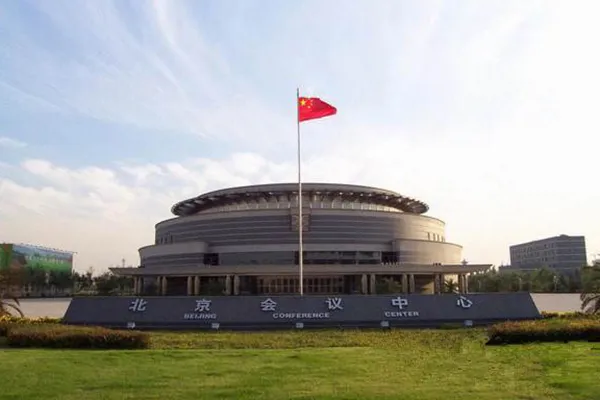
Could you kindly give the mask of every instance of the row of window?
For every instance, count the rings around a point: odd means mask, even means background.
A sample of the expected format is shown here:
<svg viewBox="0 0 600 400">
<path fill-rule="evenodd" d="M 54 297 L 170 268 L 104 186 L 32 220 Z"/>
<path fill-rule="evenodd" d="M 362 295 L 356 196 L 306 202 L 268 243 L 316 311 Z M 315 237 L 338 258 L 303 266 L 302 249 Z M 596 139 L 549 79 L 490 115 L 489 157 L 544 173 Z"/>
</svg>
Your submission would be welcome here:
<svg viewBox="0 0 600 400">
<path fill-rule="evenodd" d="M 321 199 L 313 199 L 303 198 L 303 206 L 316 209 L 344 209 L 393 212 L 402 212 L 397 209 L 392 207 L 378 204 L 360 202 L 356 201 L 352 202 L 351 201 L 329 200 L 325 201 Z M 272 201 L 261 200 L 257 202 L 247 202 L 245 201 L 213 208 L 204 211 L 201 213 L 236 211 L 263 209 L 287 209 L 299 206 L 296 200 L 288 201 L 290 200 Z"/>
<path fill-rule="evenodd" d="M 281 251 L 277 252 L 245 252 L 223 253 L 212 253 L 171 256 L 159 256 L 146 260 L 142 260 L 142 264 L 146 265 L 161 265 L 166 264 L 193 265 L 201 263 L 205 265 L 298 265 L 299 259 L 297 251 Z M 394 263 L 399 261 L 398 252 L 362 251 L 321 251 L 315 252 L 307 251 L 303 253 L 303 264 L 371 264 Z"/>
<path fill-rule="evenodd" d="M 210 253 L 204 255 L 205 264 L 210 265 L 279 265 L 291 264 L 299 265 L 299 258 L 297 250 L 291 252 L 254 252 L 250 253 L 246 252 L 232 253 Z M 398 262 L 398 256 L 396 252 L 378 252 L 346 251 L 312 252 L 308 251 L 303 253 L 303 264 L 379 264 L 383 262 Z"/>
<path fill-rule="evenodd" d="M 445 237 L 442 235 L 437 234 L 435 233 L 427 232 L 427 240 L 433 241 L 444 242 L 445 242 Z"/>
<path fill-rule="evenodd" d="M 547 250 L 552 249 L 568 249 L 568 248 L 581 250 L 585 251 L 585 243 L 583 239 L 573 239 L 569 240 L 566 240 L 549 243 L 541 243 L 526 245 L 518 245 L 511 248 L 511 252 L 515 254 L 525 254 Z"/>
<path fill-rule="evenodd" d="M 155 245 L 179 243 L 203 239 L 213 243 L 221 237 L 229 237 L 232 235 L 226 234 L 218 234 L 210 235 L 206 232 L 198 233 L 189 232 L 191 233 L 181 233 L 174 235 L 170 233 L 156 236 Z M 362 237 L 369 237 L 373 238 L 380 237 L 385 240 L 389 234 L 385 232 L 377 231 L 371 232 L 364 230 L 357 232 L 339 232 L 340 227 L 335 227 L 336 232 L 321 231 L 312 233 L 313 237 L 316 235 L 327 236 L 335 233 L 336 236 L 346 236 L 359 235 Z M 281 232 L 277 233 L 265 232 L 242 232 L 238 231 L 233 233 L 236 237 L 245 237 L 250 240 L 265 240 L 265 238 L 272 238 L 277 239 L 276 236 L 281 234 Z M 445 242 L 445 237 L 439 234 L 427 232 L 427 241 Z"/>
<path fill-rule="evenodd" d="M 513 256 L 511 258 L 511 264 L 533 263 L 540 262 L 556 261 L 558 262 L 562 261 L 577 260 L 581 261 L 585 263 L 587 259 L 586 253 L 580 253 L 578 254 L 547 254 L 536 256 L 517 257 Z"/>
<path fill-rule="evenodd" d="M 303 279 L 303 292 L 309 294 L 339 294 L 344 292 L 344 276 L 337 276 L 335 277 L 309 278 Z M 258 279 L 258 293 L 267 295 L 286 294 L 295 294 L 299 292 L 299 278 L 278 278 L 262 277 Z"/>
</svg>

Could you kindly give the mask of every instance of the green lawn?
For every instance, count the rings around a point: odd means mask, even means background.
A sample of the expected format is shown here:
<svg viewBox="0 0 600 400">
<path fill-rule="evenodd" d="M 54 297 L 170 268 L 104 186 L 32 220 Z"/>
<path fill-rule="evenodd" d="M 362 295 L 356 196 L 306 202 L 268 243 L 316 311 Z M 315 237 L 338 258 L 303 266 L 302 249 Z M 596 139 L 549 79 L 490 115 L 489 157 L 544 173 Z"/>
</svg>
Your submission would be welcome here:
<svg viewBox="0 0 600 400">
<path fill-rule="evenodd" d="M 581 342 L 566 344 L 559 343 L 485 347 L 483 331 L 468 331 L 323 332 L 299 332 L 250 334 L 246 333 L 186 334 L 162 333 L 153 334 L 153 350 L 124 351 L 24 350 L 0 349 L 0 399 L 191 399 L 475 399 L 479 400 L 498 399 L 600 399 L 600 345 Z"/>
</svg>

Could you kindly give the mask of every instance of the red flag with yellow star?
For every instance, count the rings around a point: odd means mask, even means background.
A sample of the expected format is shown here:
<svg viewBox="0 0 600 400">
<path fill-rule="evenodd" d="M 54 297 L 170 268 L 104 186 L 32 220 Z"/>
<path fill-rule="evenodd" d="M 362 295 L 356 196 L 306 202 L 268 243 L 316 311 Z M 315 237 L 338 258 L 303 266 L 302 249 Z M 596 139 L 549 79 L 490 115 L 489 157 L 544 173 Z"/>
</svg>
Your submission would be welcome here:
<svg viewBox="0 0 600 400">
<path fill-rule="evenodd" d="M 298 118 L 299 122 L 315 119 L 322 118 L 328 116 L 337 114 L 337 109 L 331 105 L 323 101 L 319 98 L 313 97 L 298 97 Z"/>
</svg>

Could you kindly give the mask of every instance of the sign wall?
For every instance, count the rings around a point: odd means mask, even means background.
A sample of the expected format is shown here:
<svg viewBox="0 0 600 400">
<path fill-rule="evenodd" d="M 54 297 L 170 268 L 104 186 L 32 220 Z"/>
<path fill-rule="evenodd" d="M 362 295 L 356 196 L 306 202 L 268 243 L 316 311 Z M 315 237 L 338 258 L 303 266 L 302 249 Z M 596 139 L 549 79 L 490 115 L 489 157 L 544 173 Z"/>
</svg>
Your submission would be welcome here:
<svg viewBox="0 0 600 400">
<path fill-rule="evenodd" d="M 485 323 L 503 320 L 532 319 L 540 316 L 538 311 L 529 293 L 511 293 L 505 294 L 434 295 L 321 296 L 307 296 L 303 297 L 283 296 L 153 297 L 80 297 L 72 300 L 64 318 L 65 323 L 147 328 L 214 328 L 216 323 L 221 328 L 254 328 L 295 327 L 298 322 L 308 326 L 427 326 L 446 323 Z"/>
</svg>

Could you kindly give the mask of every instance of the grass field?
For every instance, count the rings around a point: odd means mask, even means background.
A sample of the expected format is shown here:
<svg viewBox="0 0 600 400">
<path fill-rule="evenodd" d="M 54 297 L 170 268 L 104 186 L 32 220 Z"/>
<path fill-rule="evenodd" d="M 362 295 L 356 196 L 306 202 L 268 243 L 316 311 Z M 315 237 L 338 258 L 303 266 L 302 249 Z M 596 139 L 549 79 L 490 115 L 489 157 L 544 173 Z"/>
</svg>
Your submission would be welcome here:
<svg viewBox="0 0 600 400">
<path fill-rule="evenodd" d="M 481 330 L 449 331 L 336 332 L 232 333 L 156 333 L 152 335 L 152 350 L 122 351 L 30 350 L 0 349 L 0 399 L 236 399 L 503 399 L 600 399 L 600 345 L 583 342 L 566 344 L 558 343 L 484 347 L 485 335 Z"/>
</svg>

